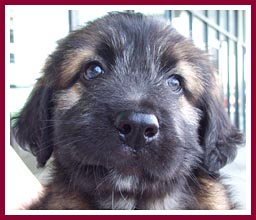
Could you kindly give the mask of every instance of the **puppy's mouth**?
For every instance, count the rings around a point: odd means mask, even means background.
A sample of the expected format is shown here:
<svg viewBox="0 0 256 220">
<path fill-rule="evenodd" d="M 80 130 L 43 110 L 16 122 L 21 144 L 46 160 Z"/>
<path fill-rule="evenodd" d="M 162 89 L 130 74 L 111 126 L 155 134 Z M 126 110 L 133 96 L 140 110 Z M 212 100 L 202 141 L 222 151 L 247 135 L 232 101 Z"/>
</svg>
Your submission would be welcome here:
<svg viewBox="0 0 256 220">
<path fill-rule="evenodd" d="M 159 125 L 157 117 L 153 114 L 131 111 L 123 111 L 118 113 L 115 120 L 114 125 L 117 130 L 119 138 L 121 144 L 117 147 L 116 152 L 118 156 L 122 161 L 117 161 L 118 166 L 114 168 L 125 174 L 130 175 L 140 175 L 143 171 L 143 162 L 147 154 L 147 150 L 148 146 L 154 143 L 157 139 L 159 135 Z"/>
</svg>

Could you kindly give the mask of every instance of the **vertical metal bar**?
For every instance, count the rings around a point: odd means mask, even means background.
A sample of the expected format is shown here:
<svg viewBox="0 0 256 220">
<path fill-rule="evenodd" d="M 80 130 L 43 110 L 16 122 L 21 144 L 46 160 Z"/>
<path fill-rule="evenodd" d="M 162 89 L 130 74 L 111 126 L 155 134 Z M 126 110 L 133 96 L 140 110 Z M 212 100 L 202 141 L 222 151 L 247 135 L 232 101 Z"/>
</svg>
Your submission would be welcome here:
<svg viewBox="0 0 256 220">
<path fill-rule="evenodd" d="M 243 124 L 243 130 L 245 134 L 246 132 L 246 95 L 245 91 L 246 87 L 245 78 L 245 49 L 247 48 L 243 48 L 243 54 L 242 58 L 243 56 L 242 66 L 243 64 L 242 69 L 242 93 L 243 99 L 242 104 Z"/>
<path fill-rule="evenodd" d="M 243 44 L 245 42 L 246 38 L 246 11 L 242 11 L 242 17 L 243 21 L 242 19 L 243 33 Z"/>
<path fill-rule="evenodd" d="M 205 45 L 205 50 L 208 51 L 209 51 L 209 43 L 208 38 L 209 40 L 208 31 L 208 26 L 207 22 L 204 22 L 205 36 L 204 35 Z M 206 17 L 208 17 L 208 10 L 204 10 L 206 11 L 204 12 Z"/>
<path fill-rule="evenodd" d="M 72 10 L 68 10 L 68 15 L 69 27 L 69 31 L 70 33 L 73 29 L 72 28 Z"/>
<path fill-rule="evenodd" d="M 193 25 L 193 16 L 191 12 L 189 11 L 188 10 L 189 18 L 189 30 L 191 40 L 193 37 L 192 31 Z"/>
<path fill-rule="evenodd" d="M 245 50 L 246 48 L 242 45 L 238 45 L 238 53 L 239 57 L 238 59 L 239 71 L 238 75 L 239 91 L 239 127 L 245 134 L 246 132 L 246 96 L 245 91 L 246 87 L 245 82 L 245 63 L 244 65 L 245 59 Z M 245 29 L 244 20 L 245 16 L 244 11 L 238 11 L 238 37 L 243 43 L 245 39 Z"/>
<path fill-rule="evenodd" d="M 238 44 L 239 43 L 235 42 L 235 61 L 236 59 L 235 66 L 236 70 L 235 71 L 235 123 L 238 128 L 240 127 L 239 120 L 239 93 L 238 76 L 238 69 L 239 67 L 238 62 L 240 62 L 240 60 L 238 60 Z M 235 29 L 235 34 L 238 38 L 238 28 L 239 24 L 238 19 L 238 11 L 235 11 Z"/>
<path fill-rule="evenodd" d="M 220 44 L 221 46 L 220 37 L 220 31 L 217 29 L 216 28 L 217 33 L 217 37 L 216 35 L 218 42 L 218 46 L 219 44 L 218 49 L 218 53 L 217 58 L 218 56 L 217 63 L 217 67 L 219 70 L 220 66 L 220 59 L 219 61 L 220 54 L 219 56 L 220 52 Z M 217 10 L 217 14 L 216 21 L 217 25 L 220 26 L 220 12 L 221 11 Z"/>
<path fill-rule="evenodd" d="M 246 133 L 246 94 L 245 89 L 246 91 L 245 73 L 245 57 L 246 49 L 244 46 L 242 52 L 243 52 L 242 71 L 242 81 L 243 79 L 242 88 L 242 92 L 243 100 L 242 104 L 243 120 L 244 133 Z M 243 11 L 241 20 L 242 18 L 243 36 L 243 42 L 245 42 L 246 36 L 246 25 L 245 27 L 246 22 L 245 20 L 246 16 L 245 11 Z"/>
<path fill-rule="evenodd" d="M 69 30 L 70 32 L 76 29 L 79 25 L 79 11 L 77 10 L 68 10 L 68 14 L 69 26 Z"/>
<path fill-rule="evenodd" d="M 227 71 L 228 69 L 227 76 L 228 81 L 227 84 L 227 102 L 228 114 L 230 118 L 230 41 L 228 37 L 226 37 L 227 41 L 227 53 L 228 57 L 227 62 L 228 60 L 227 66 L 228 64 L 227 68 L 228 66 Z M 226 13 L 227 27 L 227 31 L 229 31 L 229 12 L 227 9 Z"/>
<path fill-rule="evenodd" d="M 165 18 L 171 21 L 173 17 L 173 11 L 171 10 L 165 10 L 164 14 Z"/>
<path fill-rule="evenodd" d="M 217 20 L 216 21 L 218 26 L 220 26 L 220 12 L 218 9 L 217 14 Z M 220 40 L 220 34 L 219 30 L 215 30 L 217 31 L 217 39 Z"/>
</svg>

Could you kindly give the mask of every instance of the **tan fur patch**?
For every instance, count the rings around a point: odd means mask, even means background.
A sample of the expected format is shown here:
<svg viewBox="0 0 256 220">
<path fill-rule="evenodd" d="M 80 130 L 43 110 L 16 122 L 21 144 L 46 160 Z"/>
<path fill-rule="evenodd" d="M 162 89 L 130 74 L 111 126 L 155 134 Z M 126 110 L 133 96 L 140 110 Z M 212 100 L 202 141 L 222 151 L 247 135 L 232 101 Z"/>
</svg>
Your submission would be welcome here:
<svg viewBox="0 0 256 220">
<path fill-rule="evenodd" d="M 200 118 L 198 112 L 195 108 L 195 107 L 190 104 L 185 98 L 186 97 L 183 97 L 179 100 L 180 104 L 180 111 L 185 121 L 189 124 L 194 125 L 192 126 L 197 127 L 198 123 Z"/>
<path fill-rule="evenodd" d="M 200 77 L 200 74 L 197 73 L 196 67 L 193 66 L 187 62 L 183 61 L 181 61 L 177 64 L 177 68 L 179 71 L 179 73 L 185 80 L 187 88 L 193 93 L 195 97 L 198 97 L 202 95 L 204 88 L 202 80 Z"/>
<path fill-rule="evenodd" d="M 221 95 L 222 85 L 221 80 L 219 76 L 219 74 L 218 76 L 216 72 L 211 79 L 211 81 L 213 84 L 212 90 L 211 92 L 214 97 L 216 97 L 217 100 L 223 100 L 222 93 Z"/>
<path fill-rule="evenodd" d="M 201 209 L 222 210 L 228 210 L 232 208 L 230 204 L 226 190 L 224 186 L 220 183 L 216 181 L 204 178 L 200 179 L 200 181 L 203 186 L 204 192 L 201 192 L 199 196 L 198 195 L 198 199 L 200 206 Z"/>
<path fill-rule="evenodd" d="M 61 87 L 65 86 L 74 76 L 79 70 L 81 68 L 81 64 L 90 58 L 94 56 L 94 51 L 93 51 L 89 49 L 82 49 L 74 52 L 75 53 L 66 54 L 66 61 L 62 64 L 61 71 L 61 81 L 59 82 Z"/>
<path fill-rule="evenodd" d="M 179 103 L 179 107 L 180 111 L 176 113 L 180 115 L 180 117 L 175 117 L 173 118 L 176 131 L 177 131 L 180 137 L 184 137 L 185 136 L 187 132 L 194 132 L 197 130 L 193 131 L 190 131 L 184 130 L 183 123 L 180 123 L 180 119 L 181 120 L 185 121 L 186 124 L 191 125 L 196 129 L 197 129 L 199 123 L 200 115 L 199 111 L 194 108 L 186 99 L 184 96 L 180 98 Z"/>
<path fill-rule="evenodd" d="M 81 87 L 80 83 L 75 83 L 72 87 L 66 90 L 61 90 L 55 98 L 56 100 L 56 108 L 59 110 L 67 110 L 74 106 L 80 99 L 81 95 Z"/>
</svg>

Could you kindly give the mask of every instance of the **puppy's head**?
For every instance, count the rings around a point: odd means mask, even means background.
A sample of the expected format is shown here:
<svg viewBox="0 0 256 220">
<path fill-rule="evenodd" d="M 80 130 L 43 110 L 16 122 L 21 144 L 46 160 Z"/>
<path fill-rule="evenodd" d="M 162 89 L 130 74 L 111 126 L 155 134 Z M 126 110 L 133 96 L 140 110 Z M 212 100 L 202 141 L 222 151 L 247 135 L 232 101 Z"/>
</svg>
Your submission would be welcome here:
<svg viewBox="0 0 256 220">
<path fill-rule="evenodd" d="M 114 13 L 90 23 L 85 27 L 72 33 L 60 42 L 58 48 L 48 59 L 45 66 L 43 75 L 38 81 L 27 103 L 17 119 L 16 124 L 18 141 L 23 145 L 28 145 L 36 156 L 40 166 L 44 165 L 54 151 L 55 160 L 67 169 L 76 169 L 76 165 L 101 167 L 108 170 L 114 170 L 125 175 L 145 175 L 162 179 L 168 179 L 190 174 L 191 170 L 203 165 L 209 170 L 214 171 L 225 165 L 228 160 L 233 158 L 235 154 L 235 145 L 240 143 L 241 137 L 237 131 L 230 123 L 223 108 L 219 90 L 214 75 L 214 71 L 203 51 L 194 47 L 192 43 L 180 35 L 168 25 L 160 21 L 137 14 Z"/>
</svg>

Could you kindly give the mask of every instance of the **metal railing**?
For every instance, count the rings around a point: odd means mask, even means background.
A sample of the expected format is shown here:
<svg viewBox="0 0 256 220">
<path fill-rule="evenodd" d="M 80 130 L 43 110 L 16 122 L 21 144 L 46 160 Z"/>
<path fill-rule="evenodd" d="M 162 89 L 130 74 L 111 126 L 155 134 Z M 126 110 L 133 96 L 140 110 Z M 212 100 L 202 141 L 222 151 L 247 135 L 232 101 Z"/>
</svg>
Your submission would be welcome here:
<svg viewBox="0 0 256 220">
<path fill-rule="evenodd" d="M 212 11 L 204 10 L 200 11 L 186 10 L 185 12 L 188 18 L 190 38 L 194 41 L 193 30 L 198 28 L 192 20 L 196 19 L 203 23 L 202 24 L 204 28 L 203 32 L 204 34 L 203 38 L 204 40 L 205 49 L 211 56 L 211 49 L 215 49 L 214 57 L 216 66 L 222 80 L 224 103 L 229 116 L 233 124 L 235 124 L 242 132 L 246 133 L 246 91 L 245 68 L 246 45 L 245 42 L 245 15 L 246 11 L 240 10 L 220 10 Z M 177 16 L 177 11 L 165 11 L 164 16 L 171 20 Z M 222 55 L 226 55 L 226 60 L 221 60 Z M 212 38 L 215 41 L 213 45 Z M 215 44 L 214 48 L 211 47 Z M 218 43 L 216 48 L 216 42 Z"/>
</svg>

